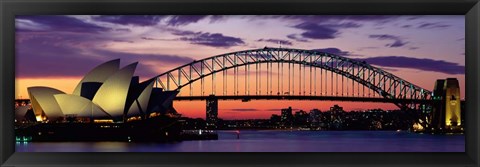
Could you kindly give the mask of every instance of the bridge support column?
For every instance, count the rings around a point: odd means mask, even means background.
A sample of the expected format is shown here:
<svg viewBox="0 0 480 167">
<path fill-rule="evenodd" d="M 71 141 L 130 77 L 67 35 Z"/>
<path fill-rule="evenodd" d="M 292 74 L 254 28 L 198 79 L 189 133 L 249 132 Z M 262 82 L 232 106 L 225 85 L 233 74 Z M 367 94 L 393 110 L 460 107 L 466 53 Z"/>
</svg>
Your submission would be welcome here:
<svg viewBox="0 0 480 167">
<path fill-rule="evenodd" d="M 453 131 L 461 129 L 462 125 L 461 118 L 461 111 L 460 90 L 458 80 L 454 78 L 448 78 L 445 80 L 437 80 L 435 87 L 434 98 L 435 103 L 434 107 L 434 111 L 431 117 L 432 119 L 431 124 L 435 130 L 444 131 Z"/>
<path fill-rule="evenodd" d="M 445 128 L 445 121 L 442 121 L 442 117 L 444 120 L 445 116 L 445 110 L 443 105 L 441 104 L 445 103 L 444 100 L 444 88 L 445 80 L 443 79 L 438 79 L 435 84 L 434 90 L 433 95 L 434 93 L 433 100 L 433 111 L 430 117 L 431 119 L 430 123 L 432 128 L 439 130 L 443 128 Z"/>
<path fill-rule="evenodd" d="M 218 116 L 218 98 L 215 97 L 215 95 L 210 95 L 206 100 L 206 129 L 215 129 L 217 128 Z"/>
</svg>

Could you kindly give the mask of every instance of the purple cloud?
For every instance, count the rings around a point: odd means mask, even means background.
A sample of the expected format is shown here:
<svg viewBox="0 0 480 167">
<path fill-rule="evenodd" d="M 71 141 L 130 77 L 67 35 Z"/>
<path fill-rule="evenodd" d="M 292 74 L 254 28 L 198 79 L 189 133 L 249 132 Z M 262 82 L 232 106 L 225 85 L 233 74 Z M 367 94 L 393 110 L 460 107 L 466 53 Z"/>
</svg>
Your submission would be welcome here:
<svg viewBox="0 0 480 167">
<path fill-rule="evenodd" d="M 399 37 L 391 35 L 383 34 L 381 35 L 369 35 L 369 38 L 375 38 L 381 40 L 396 40 L 400 39 Z"/>
<path fill-rule="evenodd" d="M 186 41 L 192 44 L 208 46 L 215 47 L 219 47 L 228 48 L 228 47 L 244 45 L 246 43 L 240 38 L 230 36 L 226 36 L 220 33 L 197 32 L 190 31 L 186 31 L 170 28 L 168 28 L 164 30 L 170 32 L 174 35 L 181 36 L 180 38 L 172 39 L 164 39 L 148 37 L 142 37 L 142 39 L 147 40 L 153 40 L 176 41 Z"/>
<path fill-rule="evenodd" d="M 278 39 L 265 39 L 261 38 L 263 39 L 259 39 L 255 41 L 262 42 L 267 42 L 272 43 L 285 45 L 289 45 L 290 46 L 294 44 L 291 41 Z"/>
<path fill-rule="evenodd" d="M 94 50 L 95 54 L 101 55 L 107 57 L 107 59 L 112 59 L 119 58 L 128 62 L 132 61 L 140 61 L 144 60 L 147 61 L 154 61 L 159 62 L 158 66 L 161 66 L 165 64 L 173 64 L 182 65 L 193 61 L 194 59 L 187 57 L 174 55 L 158 54 L 140 54 L 134 53 L 120 52 L 105 50 Z"/>
<path fill-rule="evenodd" d="M 300 42 L 309 42 L 307 39 L 299 37 L 295 34 L 291 34 L 287 35 L 287 38 Z"/>
<path fill-rule="evenodd" d="M 361 25 L 356 23 L 350 22 L 346 22 L 348 23 L 336 24 L 326 24 L 329 26 L 336 28 L 357 28 L 361 27 Z"/>
<path fill-rule="evenodd" d="M 159 39 L 148 37 L 141 37 L 141 39 L 146 40 L 157 40 Z"/>
<path fill-rule="evenodd" d="M 170 32 L 171 30 L 173 35 L 184 36 L 199 35 L 203 33 L 201 32 L 185 31 L 173 29 L 169 30 Z"/>
<path fill-rule="evenodd" d="M 127 28 L 117 28 L 119 29 L 115 29 L 115 31 L 120 32 L 131 32 L 131 30 Z"/>
<path fill-rule="evenodd" d="M 392 21 L 400 17 L 401 16 L 389 15 L 336 15 L 334 16 L 329 16 L 333 19 L 341 20 L 360 21 L 373 21 L 388 22 Z"/>
<path fill-rule="evenodd" d="M 110 15 L 103 15 L 101 16 L 97 16 L 92 18 L 93 20 L 98 21 L 111 23 L 125 25 L 145 26 L 149 26 L 156 25 L 164 16 L 144 15 L 114 15 L 116 16 Z"/>
<path fill-rule="evenodd" d="M 393 47 L 401 47 L 407 44 L 409 42 L 403 42 L 400 40 L 395 40 L 397 41 L 393 41 L 395 42 L 391 44 L 387 44 L 384 46 Z"/>
<path fill-rule="evenodd" d="M 172 26 L 178 26 L 187 25 L 193 23 L 195 23 L 199 21 L 208 17 L 208 15 L 178 15 L 174 16 L 167 21 L 167 25 Z M 215 19 L 218 19 L 216 16 Z"/>
<path fill-rule="evenodd" d="M 44 78 L 49 77 L 82 76 L 91 69 L 94 68 L 94 64 L 99 64 L 100 61 L 82 51 L 81 49 L 64 44 L 56 44 L 63 39 L 54 36 L 50 36 L 48 35 L 28 38 L 22 37 L 17 34 L 16 57 L 16 77 Z M 25 38 L 20 40 L 19 38 Z"/>
<path fill-rule="evenodd" d="M 393 43 L 387 44 L 384 46 L 391 47 L 401 47 L 407 44 L 408 42 L 402 40 L 400 37 L 392 35 L 384 34 L 373 34 L 375 35 L 370 35 L 367 37 L 380 40 L 393 40 Z"/>
<path fill-rule="evenodd" d="M 34 78 L 57 77 L 82 77 L 89 71 L 96 66 L 106 61 L 118 58 L 121 58 L 123 63 L 130 63 L 138 61 L 142 64 L 137 67 L 136 74 L 142 77 L 152 77 L 159 74 L 158 67 L 160 66 L 164 67 L 179 66 L 194 60 L 190 58 L 181 56 L 160 54 L 142 54 L 118 52 L 98 49 L 98 46 L 106 40 L 80 34 L 71 34 L 71 33 L 56 35 L 47 33 L 40 35 L 28 32 L 17 33 L 16 72 L 16 76 L 20 78 Z M 113 40 L 120 42 L 130 42 L 122 40 Z"/>
<path fill-rule="evenodd" d="M 342 51 L 341 49 L 335 48 L 322 48 L 320 49 L 313 49 L 312 51 L 324 52 L 340 56 L 351 56 L 351 53 L 347 51 Z"/>
<path fill-rule="evenodd" d="M 412 17 L 406 19 L 408 20 L 415 20 L 421 18 L 423 16 L 414 16 Z"/>
<path fill-rule="evenodd" d="M 448 62 L 442 60 L 424 59 L 400 56 L 385 56 L 383 57 L 376 57 L 361 59 L 357 59 L 355 60 L 364 61 L 368 63 L 368 64 L 381 66 L 385 67 L 389 67 L 408 68 L 421 70 L 428 71 L 438 72 L 455 75 L 456 74 L 465 74 L 465 66 L 462 66 L 456 63 Z"/>
<path fill-rule="evenodd" d="M 116 42 L 120 42 L 131 43 L 136 43 L 134 41 L 126 40 L 115 39 L 112 41 Z"/>
<path fill-rule="evenodd" d="M 195 59 L 188 57 L 174 55 L 160 54 L 139 54 L 135 53 L 119 52 L 106 50 L 102 50 L 96 49 L 98 50 L 93 50 L 94 53 L 100 56 L 104 57 L 108 60 L 120 58 L 122 62 L 128 62 L 130 63 L 138 61 L 141 65 L 137 66 L 136 75 L 143 77 L 148 78 L 158 75 L 163 72 L 157 71 L 157 67 L 165 67 L 167 66 L 172 68 L 178 66 L 191 62 Z M 155 65 L 150 65 L 153 61 Z"/>
<path fill-rule="evenodd" d="M 338 22 L 345 21 L 371 21 L 384 23 L 392 21 L 399 17 L 400 16 L 388 15 L 283 15 L 277 16 L 273 15 L 275 16 L 263 16 L 263 18 L 278 18 L 288 20 L 300 20 L 304 22 L 326 23 Z"/>
<path fill-rule="evenodd" d="M 419 25 L 418 28 L 427 29 L 442 28 L 450 27 L 450 25 L 447 25 L 439 23 L 423 23 Z"/>
<path fill-rule="evenodd" d="M 178 39 L 189 42 L 192 44 L 208 46 L 215 47 L 222 47 L 226 48 L 234 46 L 238 46 L 246 43 L 240 38 L 233 37 L 229 36 L 224 36 L 223 34 L 219 33 L 206 33 L 200 32 L 184 31 L 180 31 L 176 33 L 174 33 L 174 35 L 185 36 Z"/>
<path fill-rule="evenodd" d="M 211 22 L 214 22 L 223 19 L 223 16 L 196 15 L 175 15 L 171 16 L 153 15 L 113 15 L 115 16 L 109 15 L 104 15 L 102 16 L 93 17 L 94 20 L 99 21 L 112 23 L 117 24 L 125 25 L 146 26 L 152 26 L 157 24 L 161 21 L 165 21 L 166 25 L 171 26 L 182 26 L 197 22 L 204 19 L 210 18 Z"/>
<path fill-rule="evenodd" d="M 306 31 L 302 33 L 301 32 L 301 36 L 305 38 L 316 39 L 333 39 L 337 37 L 340 33 L 339 32 L 340 29 L 349 28 L 356 28 L 360 27 L 360 25 L 352 22 L 339 24 L 319 24 L 311 22 L 305 22 L 294 26 L 292 27 L 296 28 Z"/>
<path fill-rule="evenodd" d="M 99 26 L 94 24 L 88 23 L 76 18 L 67 16 L 49 15 L 36 15 L 34 16 L 16 16 L 16 26 L 17 32 L 66 32 L 89 33 L 98 33 L 108 31 L 112 29 Z"/>
<path fill-rule="evenodd" d="M 216 22 L 222 21 L 226 19 L 226 17 L 221 15 L 211 15 L 210 17 L 210 21 L 211 23 Z"/>
<path fill-rule="evenodd" d="M 305 38 L 318 39 L 333 39 L 337 35 L 338 31 L 330 27 L 322 25 L 319 25 L 314 23 L 310 23 L 306 22 L 307 23 L 302 23 L 295 26 L 293 27 L 298 28 L 306 31 L 302 33 L 301 36 Z"/>
</svg>

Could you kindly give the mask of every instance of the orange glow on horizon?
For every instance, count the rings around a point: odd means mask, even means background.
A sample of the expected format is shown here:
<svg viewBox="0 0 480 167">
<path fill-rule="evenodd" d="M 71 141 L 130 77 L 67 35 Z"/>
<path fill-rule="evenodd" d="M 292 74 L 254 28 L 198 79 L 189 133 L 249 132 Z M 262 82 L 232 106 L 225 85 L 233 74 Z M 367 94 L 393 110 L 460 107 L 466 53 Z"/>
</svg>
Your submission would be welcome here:
<svg viewBox="0 0 480 167">
<path fill-rule="evenodd" d="M 269 119 L 272 114 L 280 115 L 281 109 L 285 108 L 292 107 L 294 111 L 302 110 L 309 112 L 313 109 L 318 109 L 322 111 L 326 111 L 336 104 L 344 108 L 345 111 L 359 110 L 376 109 L 380 108 L 386 110 L 394 110 L 399 108 L 393 104 L 387 103 L 370 103 L 352 102 L 330 101 L 315 101 L 293 100 L 275 101 L 277 100 L 253 100 L 248 102 L 234 101 L 225 101 L 219 100 L 219 113 L 218 117 L 222 119 Z M 183 116 L 195 118 L 201 118 L 205 119 L 206 101 L 174 101 L 174 108 Z"/>
<path fill-rule="evenodd" d="M 28 99 L 29 97 L 27 90 L 28 87 L 39 86 L 44 86 L 54 88 L 69 94 L 72 93 L 76 85 L 80 82 L 81 78 L 17 78 L 15 82 L 15 99 Z"/>
<path fill-rule="evenodd" d="M 219 101 L 219 118 L 224 119 L 268 119 L 273 114 L 280 114 L 280 109 L 289 107 L 290 106 L 295 109 L 300 109 L 308 112 L 313 109 L 318 109 L 325 111 L 335 104 L 342 106 L 345 111 L 358 110 L 375 109 L 380 108 L 386 110 L 391 110 L 398 109 L 395 105 L 386 103 L 369 103 L 351 102 L 329 101 L 311 101 L 289 100 L 282 101 L 268 100 L 253 100 L 248 102 L 234 101 Z M 25 88 L 32 86 L 46 86 L 60 90 L 70 94 L 81 79 L 82 78 L 48 78 L 40 79 L 20 78 L 16 80 L 16 98 L 28 98 L 28 93 Z M 465 79 L 464 75 L 449 76 L 444 74 L 431 72 L 427 73 L 404 69 L 402 71 L 398 71 L 394 74 L 404 79 L 426 89 L 433 88 L 436 78 L 458 77 L 461 89 L 461 97 L 465 96 L 464 91 Z M 216 81 L 215 86 L 212 86 L 212 76 L 209 76 L 204 79 L 204 95 L 207 96 L 214 90 L 215 94 L 220 95 L 224 94 L 229 95 L 234 95 L 233 83 L 234 83 L 232 74 L 227 75 L 227 89 L 223 90 L 223 74 L 221 72 L 216 74 Z M 183 116 L 195 118 L 205 118 L 205 101 L 174 101 L 174 108 Z M 333 79 L 333 83 L 323 81 L 325 85 L 321 86 L 318 81 L 316 91 L 314 86 L 310 89 L 309 71 L 304 75 L 307 77 L 304 81 L 306 85 L 303 91 L 308 92 L 304 95 L 310 95 L 310 92 L 316 92 L 316 95 L 324 95 L 320 87 L 331 89 L 338 91 L 339 95 L 342 95 L 342 86 L 336 87 L 337 81 Z M 256 95 L 257 86 L 255 80 L 255 72 L 247 77 L 249 84 L 245 86 L 245 75 L 239 75 L 238 80 L 239 83 L 237 91 L 241 94 L 245 93 L 246 86 L 250 95 Z M 278 86 L 278 76 L 274 74 L 272 78 L 272 95 L 277 95 L 288 89 L 288 81 L 283 83 L 283 91 L 279 91 Z M 362 87 L 354 89 L 354 94 L 351 94 L 352 88 L 343 87 L 344 92 L 348 92 L 347 96 L 355 96 L 364 94 L 373 93 L 366 88 L 364 93 Z M 201 81 L 199 80 L 192 84 L 194 96 L 202 95 L 201 88 Z M 266 91 L 266 77 L 261 77 L 261 84 L 258 85 L 258 90 L 263 90 L 257 94 L 265 95 Z M 291 86 L 291 92 L 298 96 L 299 90 L 299 80 L 296 80 Z M 181 91 L 178 96 L 190 96 L 190 88 L 187 84 Z M 329 96 L 334 96 L 337 92 L 327 92 Z M 284 72 L 284 78 L 288 78 L 288 73 Z M 300 75 L 295 74 L 295 79 Z M 171 89 L 176 88 L 171 84 Z M 413 76 L 412 72 L 418 74 Z M 316 74 L 320 77 L 320 72 Z M 351 80 L 347 80 L 350 85 Z M 330 76 L 329 72 L 326 76 Z M 243 69 L 238 70 L 243 72 Z"/>
</svg>

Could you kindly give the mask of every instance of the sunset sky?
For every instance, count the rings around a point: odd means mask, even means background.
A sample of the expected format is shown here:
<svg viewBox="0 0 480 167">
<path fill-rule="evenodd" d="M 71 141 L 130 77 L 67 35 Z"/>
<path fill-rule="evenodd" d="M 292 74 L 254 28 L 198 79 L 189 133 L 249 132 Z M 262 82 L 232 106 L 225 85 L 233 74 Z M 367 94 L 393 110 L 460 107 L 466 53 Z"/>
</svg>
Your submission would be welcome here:
<svg viewBox="0 0 480 167">
<path fill-rule="evenodd" d="M 461 97 L 465 97 L 465 20 L 463 15 L 453 16 L 375 16 L 349 15 L 300 16 L 296 15 L 284 16 L 195 16 L 191 15 L 171 16 L 78 16 L 16 16 L 16 98 L 28 98 L 27 87 L 34 86 L 47 86 L 71 93 L 77 84 L 86 73 L 101 63 L 117 58 L 121 58 L 121 67 L 139 61 L 135 75 L 140 76 L 140 80 L 145 80 L 174 68 L 193 61 L 229 52 L 267 47 L 279 47 L 279 41 L 285 47 L 311 50 L 315 49 L 350 58 L 363 60 L 372 65 L 383 69 L 425 89 L 432 90 L 436 79 L 456 78 L 460 81 Z M 219 101 L 219 117 L 225 119 L 268 118 L 273 114 L 280 114 L 280 109 L 290 106 L 296 110 L 302 109 L 308 111 L 314 108 L 326 110 L 335 104 L 343 106 L 345 110 L 351 110 L 375 108 L 396 109 L 394 104 L 320 101 Z M 180 114 L 190 117 L 205 118 L 205 101 L 186 102 L 174 102 L 174 106 Z"/>
</svg>

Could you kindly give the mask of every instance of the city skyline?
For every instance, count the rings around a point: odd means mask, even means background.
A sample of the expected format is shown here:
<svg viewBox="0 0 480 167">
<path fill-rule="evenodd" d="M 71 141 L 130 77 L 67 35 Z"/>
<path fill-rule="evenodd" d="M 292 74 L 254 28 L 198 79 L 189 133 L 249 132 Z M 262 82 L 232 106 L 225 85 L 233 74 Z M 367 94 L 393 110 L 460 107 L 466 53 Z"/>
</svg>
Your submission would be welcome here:
<svg viewBox="0 0 480 167">
<path fill-rule="evenodd" d="M 17 35 L 16 98 L 27 97 L 26 87 L 35 86 L 49 86 L 70 93 L 81 78 L 89 69 L 103 61 L 115 58 L 127 59 L 122 65 L 138 61 L 141 65 L 135 74 L 143 81 L 175 67 L 204 58 L 229 52 L 264 47 L 285 47 L 318 50 L 354 59 L 360 59 L 422 87 L 429 90 L 433 90 L 435 80 L 449 77 L 458 79 L 460 83 L 461 97 L 465 97 L 464 16 L 18 16 L 16 20 Z M 379 103 L 360 103 L 324 101 L 269 101 L 268 105 L 263 101 L 251 101 L 244 103 L 237 101 L 219 101 L 219 117 L 224 119 L 247 118 L 266 118 L 289 106 L 307 111 L 316 108 L 324 110 L 336 104 L 343 106 L 346 110 L 369 109 L 377 108 L 388 109 L 396 109 L 396 105 Z M 205 102 L 177 102 L 173 105 L 181 114 L 191 117 L 204 117 Z"/>
</svg>

